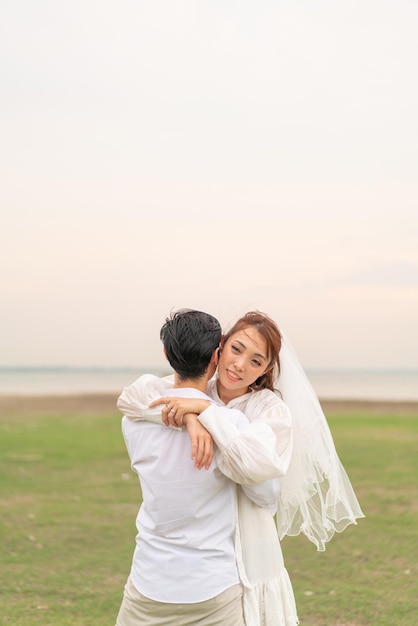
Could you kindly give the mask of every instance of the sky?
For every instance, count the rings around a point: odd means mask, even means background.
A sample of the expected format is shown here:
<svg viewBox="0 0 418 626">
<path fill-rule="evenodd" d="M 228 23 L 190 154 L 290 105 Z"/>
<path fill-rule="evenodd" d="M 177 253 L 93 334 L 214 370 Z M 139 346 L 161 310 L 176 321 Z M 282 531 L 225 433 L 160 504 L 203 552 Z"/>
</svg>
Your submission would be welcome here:
<svg viewBox="0 0 418 626">
<path fill-rule="evenodd" d="M 3 0 L 0 12 L 0 247 L 1 331 L 0 366 L 45 365 L 157 367 L 164 363 L 158 332 L 169 312 L 184 307 L 204 310 L 218 317 L 225 329 L 246 310 L 259 309 L 272 316 L 291 341 L 307 368 L 418 368 L 418 37 L 418 4 L 410 0 L 198 0 L 74 0 L 66 2 Z"/>
</svg>

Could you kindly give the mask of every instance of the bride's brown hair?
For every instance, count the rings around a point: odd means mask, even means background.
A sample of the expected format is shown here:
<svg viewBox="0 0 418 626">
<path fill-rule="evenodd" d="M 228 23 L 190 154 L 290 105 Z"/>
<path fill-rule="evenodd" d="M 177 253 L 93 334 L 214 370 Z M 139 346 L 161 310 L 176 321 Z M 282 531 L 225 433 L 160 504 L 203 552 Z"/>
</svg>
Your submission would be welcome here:
<svg viewBox="0 0 418 626">
<path fill-rule="evenodd" d="M 254 327 L 262 335 L 266 342 L 267 346 L 269 363 L 267 371 L 249 387 L 254 390 L 267 389 L 274 390 L 274 379 L 280 372 L 280 363 L 279 354 L 281 346 L 282 337 L 279 329 L 275 322 L 267 315 L 258 311 L 250 311 L 236 321 L 232 327 L 226 334 L 224 338 L 224 344 L 230 339 L 232 335 L 249 327 Z"/>
</svg>

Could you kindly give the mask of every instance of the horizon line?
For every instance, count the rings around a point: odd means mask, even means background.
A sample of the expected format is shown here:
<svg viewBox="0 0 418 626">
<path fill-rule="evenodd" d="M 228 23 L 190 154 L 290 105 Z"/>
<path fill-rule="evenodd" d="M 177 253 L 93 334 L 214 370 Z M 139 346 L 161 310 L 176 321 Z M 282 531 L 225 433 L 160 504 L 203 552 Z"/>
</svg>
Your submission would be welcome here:
<svg viewBox="0 0 418 626">
<path fill-rule="evenodd" d="M 149 372 L 172 372 L 171 367 L 157 366 L 134 366 L 130 365 L 112 366 L 84 365 L 0 365 L 0 372 L 36 372 L 104 372 L 128 372 L 139 371 L 144 373 Z M 304 371 L 312 373 L 325 374 L 338 372 L 341 373 L 359 373 L 363 372 L 384 373 L 418 373 L 418 365 L 414 366 L 394 366 L 383 367 L 375 366 L 343 367 L 330 365 L 328 366 L 303 366 Z"/>
</svg>

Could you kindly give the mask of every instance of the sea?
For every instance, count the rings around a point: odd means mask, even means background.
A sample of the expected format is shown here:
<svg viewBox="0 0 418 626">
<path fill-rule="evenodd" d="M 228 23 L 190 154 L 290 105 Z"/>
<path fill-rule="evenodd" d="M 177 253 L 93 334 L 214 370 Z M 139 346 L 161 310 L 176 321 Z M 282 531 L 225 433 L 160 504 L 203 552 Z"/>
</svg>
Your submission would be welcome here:
<svg viewBox="0 0 418 626">
<path fill-rule="evenodd" d="M 144 368 L 86 368 L 58 367 L 22 367 L 4 368 L 0 369 L 0 395 L 62 395 L 103 393 L 118 394 L 142 374 L 147 372 L 159 375 L 165 375 L 171 372 Z M 344 400 L 418 401 L 418 370 L 312 370 L 307 369 L 306 374 L 320 399 Z"/>
</svg>

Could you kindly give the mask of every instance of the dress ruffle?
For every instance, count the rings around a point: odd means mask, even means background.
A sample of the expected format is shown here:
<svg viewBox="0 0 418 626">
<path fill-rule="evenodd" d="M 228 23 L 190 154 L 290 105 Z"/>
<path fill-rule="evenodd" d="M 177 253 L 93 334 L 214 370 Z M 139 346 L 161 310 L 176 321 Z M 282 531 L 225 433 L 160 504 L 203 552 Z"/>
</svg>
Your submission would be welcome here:
<svg viewBox="0 0 418 626">
<path fill-rule="evenodd" d="M 279 577 L 263 581 L 259 581 L 250 588 L 244 588 L 243 601 L 245 622 L 246 626 L 296 626 L 299 622 L 296 611 L 292 587 L 290 579 L 287 570 L 283 568 Z"/>
</svg>

